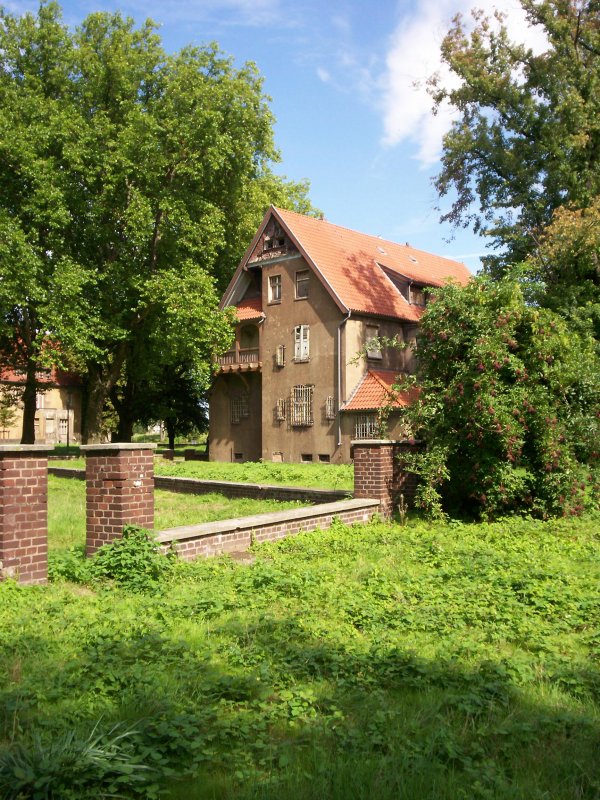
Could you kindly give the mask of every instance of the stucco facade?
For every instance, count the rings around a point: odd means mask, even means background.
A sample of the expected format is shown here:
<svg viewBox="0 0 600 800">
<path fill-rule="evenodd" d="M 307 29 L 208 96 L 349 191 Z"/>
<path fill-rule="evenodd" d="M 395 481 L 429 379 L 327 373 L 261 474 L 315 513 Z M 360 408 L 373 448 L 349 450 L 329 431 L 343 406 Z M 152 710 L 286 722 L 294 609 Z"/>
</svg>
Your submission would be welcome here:
<svg viewBox="0 0 600 800">
<path fill-rule="evenodd" d="M 81 391 L 79 385 L 74 385 L 69 375 L 63 382 L 60 377 L 56 380 L 50 379 L 40 387 L 37 396 L 37 407 L 35 419 L 35 434 L 36 444 L 58 444 L 77 443 L 81 441 Z M 18 398 L 14 404 L 11 424 L 5 427 L 0 427 L 0 440 L 4 443 L 17 443 L 21 440 L 23 411 Z M 22 388 L 18 379 L 0 380 L 0 387 L 17 396 Z"/>
</svg>

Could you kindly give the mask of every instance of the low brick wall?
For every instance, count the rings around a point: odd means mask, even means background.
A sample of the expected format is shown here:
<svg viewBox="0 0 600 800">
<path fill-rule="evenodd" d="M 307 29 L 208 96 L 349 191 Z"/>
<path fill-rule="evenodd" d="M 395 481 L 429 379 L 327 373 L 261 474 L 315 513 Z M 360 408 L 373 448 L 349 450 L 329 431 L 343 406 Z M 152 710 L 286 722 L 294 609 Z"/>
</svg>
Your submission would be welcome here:
<svg viewBox="0 0 600 800">
<path fill-rule="evenodd" d="M 326 490 L 309 488 L 222 481 L 196 479 L 165 476 L 155 476 L 155 487 L 171 491 L 192 494 L 220 493 L 230 497 L 240 497 L 256 499 L 268 499 L 284 501 L 294 500 L 318 504 L 348 499 L 352 495 L 352 491 Z"/>
<path fill-rule="evenodd" d="M 253 542 L 275 541 L 300 532 L 329 528 L 335 518 L 346 524 L 361 523 L 368 522 L 379 510 L 379 501 L 366 499 L 349 499 L 307 508 L 303 508 L 181 527 L 160 531 L 157 535 L 157 541 L 167 549 L 172 543 L 181 559 L 192 560 L 200 556 L 210 556 L 222 553 L 242 551 L 248 548 Z"/>
</svg>

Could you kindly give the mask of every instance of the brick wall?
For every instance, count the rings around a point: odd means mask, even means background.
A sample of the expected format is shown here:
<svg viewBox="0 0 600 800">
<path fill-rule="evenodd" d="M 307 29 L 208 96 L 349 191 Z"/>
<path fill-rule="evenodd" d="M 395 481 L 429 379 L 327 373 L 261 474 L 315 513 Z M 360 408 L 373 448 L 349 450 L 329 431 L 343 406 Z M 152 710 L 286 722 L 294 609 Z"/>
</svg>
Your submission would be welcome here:
<svg viewBox="0 0 600 800">
<path fill-rule="evenodd" d="M 47 579 L 47 456 L 49 448 L 43 445 L 0 445 L 0 577 L 13 577 L 27 584 L 45 583 Z"/>
<path fill-rule="evenodd" d="M 347 524 L 368 522 L 379 509 L 379 503 L 375 500 L 345 500 L 302 509 L 296 509 L 216 522 L 170 529 L 158 533 L 157 538 L 165 550 L 172 544 L 182 559 L 191 560 L 200 556 L 209 556 L 227 552 L 236 552 L 245 550 L 254 542 L 275 541 L 300 532 L 329 528 L 335 518 Z"/>
<path fill-rule="evenodd" d="M 398 457 L 405 452 L 413 450 L 416 445 L 405 442 L 395 442 L 388 440 L 357 440 L 352 442 L 354 465 L 354 498 L 374 498 L 380 501 L 382 517 L 389 518 L 399 502 L 402 493 L 407 506 L 412 504 L 416 487 L 416 476 L 403 470 L 398 461 Z"/>
<path fill-rule="evenodd" d="M 86 550 L 88 555 L 93 554 L 100 546 L 121 536 L 124 525 L 135 524 L 151 530 L 154 526 L 154 501 L 153 444 L 127 444 L 88 445 L 80 447 L 86 458 Z"/>
</svg>

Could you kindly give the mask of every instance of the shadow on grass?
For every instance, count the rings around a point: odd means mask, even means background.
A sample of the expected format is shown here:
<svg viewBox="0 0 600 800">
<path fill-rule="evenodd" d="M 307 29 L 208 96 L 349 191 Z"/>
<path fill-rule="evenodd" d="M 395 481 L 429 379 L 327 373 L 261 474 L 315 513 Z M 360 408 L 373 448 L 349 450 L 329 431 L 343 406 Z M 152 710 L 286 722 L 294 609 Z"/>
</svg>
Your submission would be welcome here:
<svg viewBox="0 0 600 800">
<path fill-rule="evenodd" d="M 479 662 L 468 667 L 451 658 L 433 661 L 383 641 L 367 647 L 358 635 L 350 645 L 337 645 L 308 634 L 299 618 L 277 619 L 266 616 L 249 626 L 234 615 L 222 624 L 200 634 L 165 635 L 159 619 L 174 615 L 183 620 L 202 614 L 202 608 L 184 605 L 170 608 L 157 595 L 151 621 L 127 622 L 120 631 L 96 621 L 66 660 L 58 644 L 43 635 L 15 635 L 3 657 L 10 676 L 0 695 L 2 739 L 25 738 L 37 728 L 50 735 L 72 725 L 85 734 L 100 717 L 107 728 L 120 719 L 137 731 L 127 744 L 134 758 L 152 766 L 171 799 L 309 800 L 347 798 L 516 798 L 590 799 L 599 797 L 598 747 L 600 731 L 596 705 L 600 692 L 599 674 L 583 665 L 524 682 L 505 660 Z"/>
</svg>

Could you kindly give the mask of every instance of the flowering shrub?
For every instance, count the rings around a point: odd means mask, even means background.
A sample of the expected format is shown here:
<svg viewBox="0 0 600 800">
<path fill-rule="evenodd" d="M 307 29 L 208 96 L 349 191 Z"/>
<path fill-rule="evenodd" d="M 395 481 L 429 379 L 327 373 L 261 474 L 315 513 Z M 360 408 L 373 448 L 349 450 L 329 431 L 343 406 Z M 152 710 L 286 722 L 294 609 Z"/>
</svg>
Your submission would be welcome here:
<svg viewBox="0 0 600 800">
<path fill-rule="evenodd" d="M 509 278 L 496 282 L 477 277 L 466 288 L 451 284 L 439 290 L 423 316 L 418 347 L 418 375 L 402 381 L 402 389 L 412 382 L 421 386 L 418 400 L 406 415 L 414 433 L 427 444 L 423 452 L 411 458 L 409 465 L 421 478 L 417 501 L 430 515 L 466 514 L 487 517 L 518 511 L 544 517 L 563 513 L 578 514 L 599 500 L 598 461 L 600 450 L 600 363 L 592 336 L 570 330 L 566 321 L 554 312 L 526 304 L 519 283 Z"/>
</svg>

